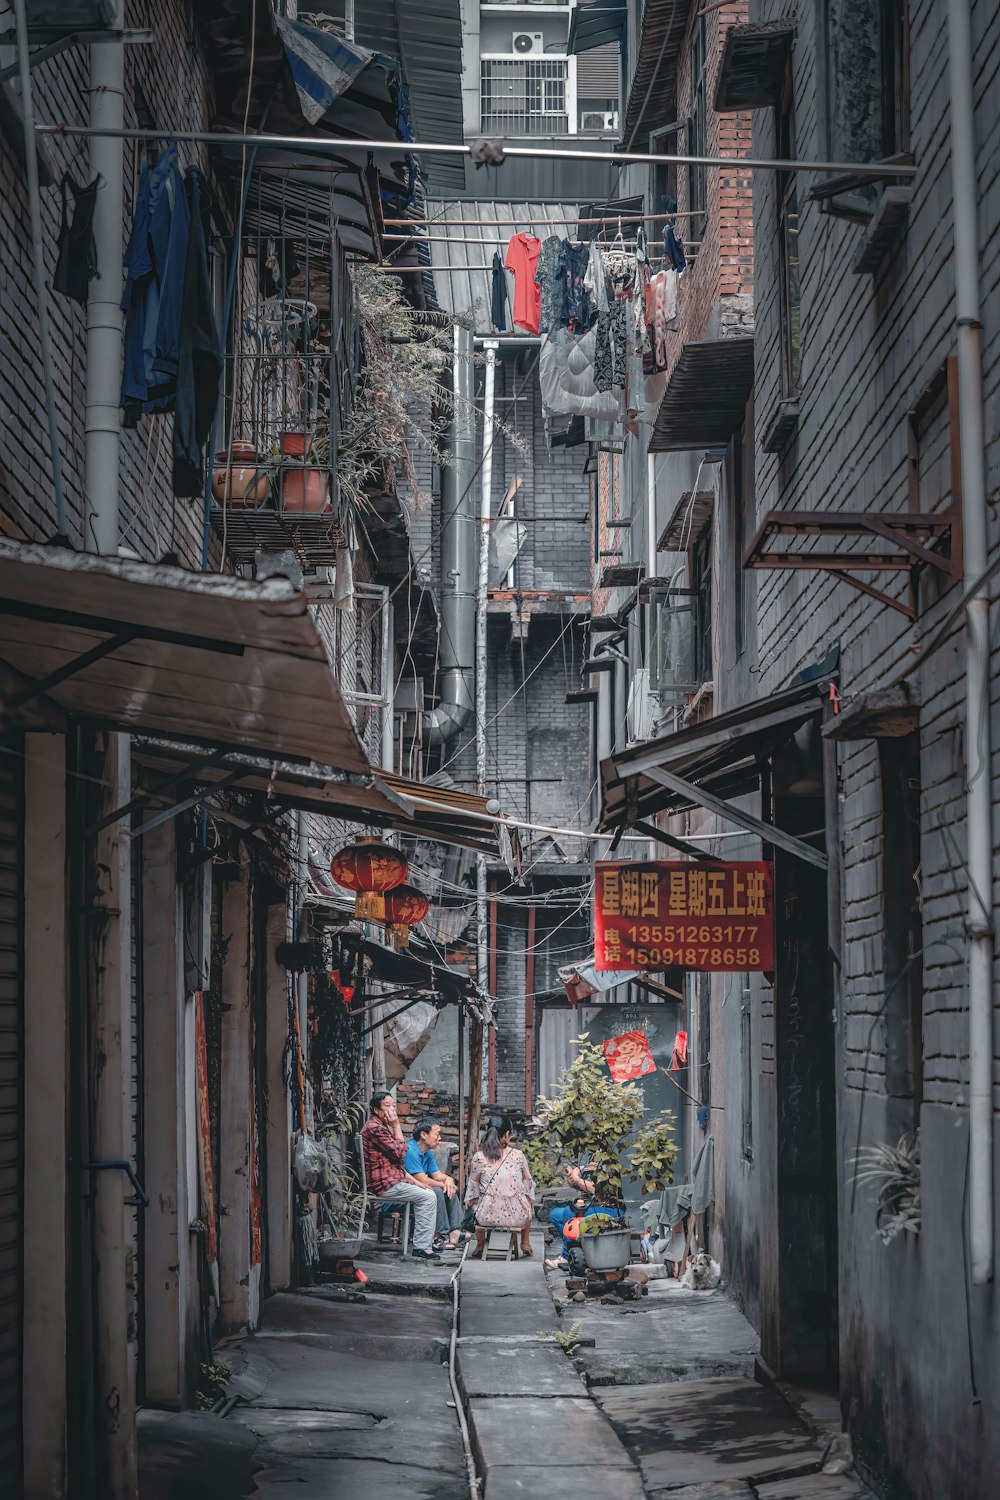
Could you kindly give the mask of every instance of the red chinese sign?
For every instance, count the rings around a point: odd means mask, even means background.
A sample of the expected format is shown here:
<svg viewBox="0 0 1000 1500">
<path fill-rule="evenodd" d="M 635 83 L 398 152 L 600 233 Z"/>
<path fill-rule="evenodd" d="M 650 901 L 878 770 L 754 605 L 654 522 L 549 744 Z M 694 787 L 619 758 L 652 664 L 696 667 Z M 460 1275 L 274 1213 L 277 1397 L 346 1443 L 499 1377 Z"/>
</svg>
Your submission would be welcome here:
<svg viewBox="0 0 1000 1500">
<path fill-rule="evenodd" d="M 725 862 L 700 864 L 691 862 L 598 862 L 595 885 L 595 968 L 600 971 L 627 969 L 650 972 L 679 967 L 703 972 L 770 971 L 774 966 L 773 866 L 764 862 Z"/>
<path fill-rule="evenodd" d="M 641 1031 L 630 1031 L 611 1038 L 603 1043 L 603 1050 L 614 1081 L 618 1083 L 630 1082 L 657 1070 L 646 1035 Z"/>
</svg>

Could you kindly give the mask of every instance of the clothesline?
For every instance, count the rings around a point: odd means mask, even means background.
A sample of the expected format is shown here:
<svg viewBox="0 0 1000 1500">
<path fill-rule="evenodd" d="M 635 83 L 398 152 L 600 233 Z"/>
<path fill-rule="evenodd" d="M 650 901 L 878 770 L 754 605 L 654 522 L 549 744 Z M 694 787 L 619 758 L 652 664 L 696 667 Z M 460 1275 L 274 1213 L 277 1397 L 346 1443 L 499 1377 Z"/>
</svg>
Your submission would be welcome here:
<svg viewBox="0 0 1000 1500">
<path fill-rule="evenodd" d="M 449 236 L 422 235 L 418 237 L 421 243 L 467 244 L 498 247 L 502 243 L 494 239 L 469 237 Z M 382 238 L 387 241 L 395 241 L 408 242 L 416 237 L 387 233 Z M 622 242 L 627 250 L 635 250 L 637 242 L 633 239 L 629 239 Z M 700 245 L 702 241 L 685 241 L 685 245 L 693 247 Z M 602 245 L 611 243 L 600 241 Z"/>
<path fill-rule="evenodd" d="M 642 215 L 612 214 L 595 217 L 552 218 L 539 221 L 540 227 L 563 225 L 596 225 L 657 222 L 707 216 L 707 209 L 666 212 Z M 535 226 L 531 218 L 478 220 L 458 219 L 454 220 L 430 217 L 422 218 L 384 218 L 384 224 L 390 226 L 487 227 L 518 227 Z"/>
</svg>

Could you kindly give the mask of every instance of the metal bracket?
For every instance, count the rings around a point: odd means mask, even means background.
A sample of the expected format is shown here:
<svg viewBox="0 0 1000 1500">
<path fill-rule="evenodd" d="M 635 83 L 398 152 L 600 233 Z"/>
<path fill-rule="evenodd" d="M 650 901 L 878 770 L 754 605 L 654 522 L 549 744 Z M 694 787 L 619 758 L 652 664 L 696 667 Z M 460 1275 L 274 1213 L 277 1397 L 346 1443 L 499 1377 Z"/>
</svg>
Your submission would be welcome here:
<svg viewBox="0 0 1000 1500">
<path fill-rule="evenodd" d="M 82 1164 L 81 1171 L 110 1170 L 120 1170 L 126 1174 L 134 1190 L 133 1196 L 125 1201 L 129 1205 L 145 1208 L 149 1207 L 149 1199 L 143 1186 L 139 1180 L 131 1163 L 125 1159 L 107 1159 Z"/>
<path fill-rule="evenodd" d="M 825 872 L 829 863 L 827 856 L 798 838 L 769 824 L 723 799 L 670 772 L 651 767 L 642 772 L 646 778 L 760 837 Z"/>
<path fill-rule="evenodd" d="M 88 46 L 107 43 L 144 44 L 152 43 L 155 33 L 150 29 L 92 30 L 82 29 L 57 38 L 39 47 L 29 55 L 29 67 L 34 67 L 78 45 Z M 15 76 L 19 71 L 19 63 L 0 70 L 0 84 Z M 12 29 L 0 34 L 0 45 L 14 45 L 17 39 L 16 30 Z"/>
<path fill-rule="evenodd" d="M 128 628 L 100 642 L 88 651 L 74 658 L 42 679 L 34 682 L 16 695 L 3 706 L 7 712 L 12 712 L 38 697 L 46 695 L 53 688 L 129 643 L 142 632 L 137 628 Z"/>
</svg>

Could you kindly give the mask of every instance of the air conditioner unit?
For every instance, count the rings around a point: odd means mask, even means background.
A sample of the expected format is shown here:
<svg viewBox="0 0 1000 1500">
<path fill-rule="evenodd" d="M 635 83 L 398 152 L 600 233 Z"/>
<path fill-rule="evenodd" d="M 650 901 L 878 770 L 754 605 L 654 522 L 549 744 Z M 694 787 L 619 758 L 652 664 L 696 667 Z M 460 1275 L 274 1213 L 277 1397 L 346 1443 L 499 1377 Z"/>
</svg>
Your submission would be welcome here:
<svg viewBox="0 0 1000 1500">
<path fill-rule="evenodd" d="M 584 111 L 581 116 L 580 129 L 584 132 L 604 133 L 618 130 L 618 115 L 616 111 L 609 112 L 599 111 Z"/>
<path fill-rule="evenodd" d="M 653 701 L 650 691 L 650 674 L 647 666 L 635 670 L 629 686 L 627 713 L 627 718 L 630 743 L 645 741 L 651 737 L 653 725 Z"/>
<path fill-rule="evenodd" d="M 518 56 L 535 55 L 544 53 L 544 33 L 518 31 L 512 34 L 512 52 Z"/>
</svg>

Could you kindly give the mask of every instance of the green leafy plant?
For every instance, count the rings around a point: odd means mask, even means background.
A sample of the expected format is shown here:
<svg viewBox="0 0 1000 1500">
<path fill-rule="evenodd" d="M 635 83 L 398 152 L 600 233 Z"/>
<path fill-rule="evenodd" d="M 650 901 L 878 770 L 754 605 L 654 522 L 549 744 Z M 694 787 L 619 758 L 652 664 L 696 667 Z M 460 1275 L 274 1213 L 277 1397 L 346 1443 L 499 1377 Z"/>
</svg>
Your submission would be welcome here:
<svg viewBox="0 0 1000 1500">
<path fill-rule="evenodd" d="M 224 1394 L 224 1388 L 231 1374 L 231 1367 L 224 1360 L 212 1361 L 199 1364 L 199 1376 L 196 1394 L 196 1405 L 203 1410 L 209 1410 Z"/>
<path fill-rule="evenodd" d="M 537 1191 L 563 1185 L 564 1180 L 558 1156 L 549 1143 L 536 1133 L 532 1133 L 527 1139 L 522 1140 L 519 1144 L 527 1160 Z"/>
<path fill-rule="evenodd" d="M 920 1158 L 919 1136 L 918 1131 L 911 1136 L 904 1134 L 895 1146 L 880 1144 L 862 1147 L 854 1156 L 854 1181 L 858 1184 L 876 1184 L 878 1191 L 878 1206 L 876 1212 L 876 1229 L 884 1244 L 889 1244 L 902 1233 L 919 1234 L 921 1226 Z"/>
<path fill-rule="evenodd" d="M 556 1330 L 555 1337 L 565 1355 L 570 1355 L 578 1344 L 582 1328 L 582 1321 L 576 1320 L 567 1330 Z"/>
<path fill-rule="evenodd" d="M 582 1034 L 574 1040 L 578 1055 L 557 1083 L 554 1098 L 538 1097 L 534 1116 L 535 1138 L 549 1155 L 561 1162 L 587 1160 L 599 1201 L 620 1207 L 625 1179 L 641 1183 L 645 1191 L 652 1192 L 670 1182 L 677 1149 L 673 1134 L 674 1117 L 668 1110 L 646 1120 L 642 1092 L 637 1085 L 616 1083 L 608 1070 L 603 1048 Z"/>
</svg>

